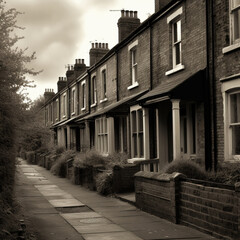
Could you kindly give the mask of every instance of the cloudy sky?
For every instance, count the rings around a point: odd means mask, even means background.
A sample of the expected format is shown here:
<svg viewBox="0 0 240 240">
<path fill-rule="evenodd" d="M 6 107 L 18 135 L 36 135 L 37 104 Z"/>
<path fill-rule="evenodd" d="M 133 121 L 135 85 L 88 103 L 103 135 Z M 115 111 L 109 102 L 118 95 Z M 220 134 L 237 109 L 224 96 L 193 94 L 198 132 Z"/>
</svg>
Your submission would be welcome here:
<svg viewBox="0 0 240 240">
<path fill-rule="evenodd" d="M 117 22 L 121 14 L 120 11 L 109 11 L 112 10 L 131 10 L 138 11 L 138 16 L 142 22 L 151 14 L 154 12 L 154 0 L 62 0 L 7 0 L 7 8 L 14 7 L 19 11 L 24 13 L 19 16 L 17 20 L 19 26 L 26 28 L 17 35 L 26 37 L 19 42 L 21 48 L 28 47 L 28 53 L 36 52 L 37 59 L 30 65 L 37 70 L 43 70 L 43 72 L 37 76 L 31 76 L 31 80 L 35 80 L 36 88 L 27 90 L 31 99 L 35 99 L 44 93 L 45 88 L 52 88 L 56 93 L 58 77 L 65 76 L 66 70 L 65 65 L 74 63 L 76 59 L 85 59 L 85 63 L 89 66 L 89 51 L 92 42 L 97 42 L 108 43 L 111 49 L 118 41 L 118 35 Z"/>
</svg>

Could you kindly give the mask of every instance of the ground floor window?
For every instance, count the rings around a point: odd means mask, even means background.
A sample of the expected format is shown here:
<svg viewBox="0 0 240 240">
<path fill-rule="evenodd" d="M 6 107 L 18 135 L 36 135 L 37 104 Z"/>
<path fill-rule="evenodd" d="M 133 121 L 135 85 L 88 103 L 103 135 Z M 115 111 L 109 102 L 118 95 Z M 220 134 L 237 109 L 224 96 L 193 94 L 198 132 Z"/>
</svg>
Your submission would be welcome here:
<svg viewBox="0 0 240 240">
<path fill-rule="evenodd" d="M 181 124 L 180 128 L 181 134 L 180 132 L 181 138 L 181 153 L 183 157 L 189 159 L 190 155 L 192 155 L 196 154 L 196 105 L 193 103 L 184 103 L 181 105 L 180 114 L 180 124 Z"/>
<path fill-rule="evenodd" d="M 236 156 L 234 157 L 240 159 L 240 92 L 234 92 L 229 94 L 229 113 L 228 111 L 229 117 L 229 139 L 231 155 Z"/>
<path fill-rule="evenodd" d="M 141 107 L 140 106 L 138 107 L 133 107 L 131 110 L 131 141 L 132 151 L 131 151 L 133 159 L 134 158 L 143 158 L 144 156 L 144 141 L 143 122 L 143 111 Z"/>
<path fill-rule="evenodd" d="M 104 117 L 96 120 L 96 146 L 97 150 L 103 153 L 108 153 L 108 122 L 106 117 Z"/>
</svg>

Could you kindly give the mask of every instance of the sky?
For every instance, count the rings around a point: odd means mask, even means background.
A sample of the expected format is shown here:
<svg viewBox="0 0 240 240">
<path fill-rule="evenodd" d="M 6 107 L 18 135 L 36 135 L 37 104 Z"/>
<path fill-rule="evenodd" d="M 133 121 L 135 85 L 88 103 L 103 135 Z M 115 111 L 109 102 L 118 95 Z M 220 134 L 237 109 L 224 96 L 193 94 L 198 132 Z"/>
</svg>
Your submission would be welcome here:
<svg viewBox="0 0 240 240">
<path fill-rule="evenodd" d="M 17 19 L 17 25 L 26 29 L 17 32 L 17 36 L 24 36 L 24 38 L 17 43 L 23 49 L 28 48 L 27 52 L 30 56 L 32 52 L 36 52 L 36 58 L 29 67 L 33 67 L 36 71 L 44 70 L 36 76 L 28 76 L 29 79 L 34 81 L 36 87 L 27 89 L 28 97 L 33 100 L 44 94 L 45 89 L 53 89 L 56 93 L 58 77 L 65 77 L 67 64 L 74 64 L 76 59 L 84 59 L 87 66 L 89 66 L 89 51 L 91 47 L 91 43 L 97 42 L 104 43 L 108 43 L 110 48 L 114 47 L 118 42 L 118 30 L 117 23 L 122 13 L 115 10 L 129 10 L 138 11 L 138 16 L 142 22 L 150 16 L 154 11 L 154 0 L 61 0 L 7 0 L 7 8 L 15 8 L 24 14 L 19 15 Z"/>
</svg>

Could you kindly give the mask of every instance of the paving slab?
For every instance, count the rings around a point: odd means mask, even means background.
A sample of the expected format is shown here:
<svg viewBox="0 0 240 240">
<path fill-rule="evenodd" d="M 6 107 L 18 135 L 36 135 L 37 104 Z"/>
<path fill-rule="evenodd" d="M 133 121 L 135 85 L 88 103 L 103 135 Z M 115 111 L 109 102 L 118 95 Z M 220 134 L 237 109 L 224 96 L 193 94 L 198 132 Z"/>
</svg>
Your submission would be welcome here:
<svg viewBox="0 0 240 240">
<path fill-rule="evenodd" d="M 66 221 L 70 224 L 75 227 L 82 226 L 86 226 L 86 225 L 90 226 L 90 224 L 111 224 L 112 222 L 105 218 L 86 218 L 82 219 L 84 218 L 79 219 L 75 218 L 76 219 L 66 219 Z"/>
<path fill-rule="evenodd" d="M 73 199 L 63 199 L 49 200 L 50 203 L 55 207 L 73 207 L 84 206 L 86 205 L 82 203 L 76 199 L 72 198 Z"/>
<path fill-rule="evenodd" d="M 31 171 L 30 173 L 28 172 L 26 173 L 24 173 L 24 175 L 29 176 L 42 176 L 42 175 L 36 172 L 32 173 Z"/>
<path fill-rule="evenodd" d="M 23 173 L 36 173 L 37 172 L 34 168 L 28 167 L 22 167 L 21 169 Z"/>
<path fill-rule="evenodd" d="M 83 212 L 79 213 L 64 213 L 60 215 L 62 216 L 66 219 L 83 219 L 88 218 L 86 219 L 91 218 L 99 218 L 103 217 L 99 214 L 95 212 Z"/>
<path fill-rule="evenodd" d="M 88 225 L 74 226 L 74 227 L 79 233 L 83 234 L 90 233 L 88 234 L 99 233 L 104 233 L 119 232 L 123 232 L 127 231 L 118 225 L 116 224 L 92 224 Z"/>
<path fill-rule="evenodd" d="M 130 232 L 114 232 L 110 233 L 106 233 L 90 234 L 83 234 L 84 239 L 87 240 L 122 240 L 141 240 L 141 238 L 137 237 L 137 236 Z"/>
</svg>

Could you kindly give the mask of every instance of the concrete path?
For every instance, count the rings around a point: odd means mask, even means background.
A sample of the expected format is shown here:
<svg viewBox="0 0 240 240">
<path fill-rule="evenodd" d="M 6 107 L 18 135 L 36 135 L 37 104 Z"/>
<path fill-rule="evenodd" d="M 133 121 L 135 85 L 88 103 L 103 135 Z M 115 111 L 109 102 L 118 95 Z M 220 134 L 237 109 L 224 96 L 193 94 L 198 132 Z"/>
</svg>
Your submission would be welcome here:
<svg viewBox="0 0 240 240">
<path fill-rule="evenodd" d="M 16 196 L 25 210 L 25 214 L 30 220 L 37 232 L 37 236 L 39 240 L 73 240 L 77 239 L 94 240 L 138 240 L 142 239 L 155 240 L 169 239 L 208 240 L 215 238 L 190 228 L 183 226 L 174 224 L 141 211 L 132 205 L 115 198 L 101 196 L 95 192 L 73 184 L 69 180 L 62 178 L 58 178 L 42 167 L 35 165 L 27 165 L 25 161 L 20 159 L 17 169 Z"/>
</svg>

